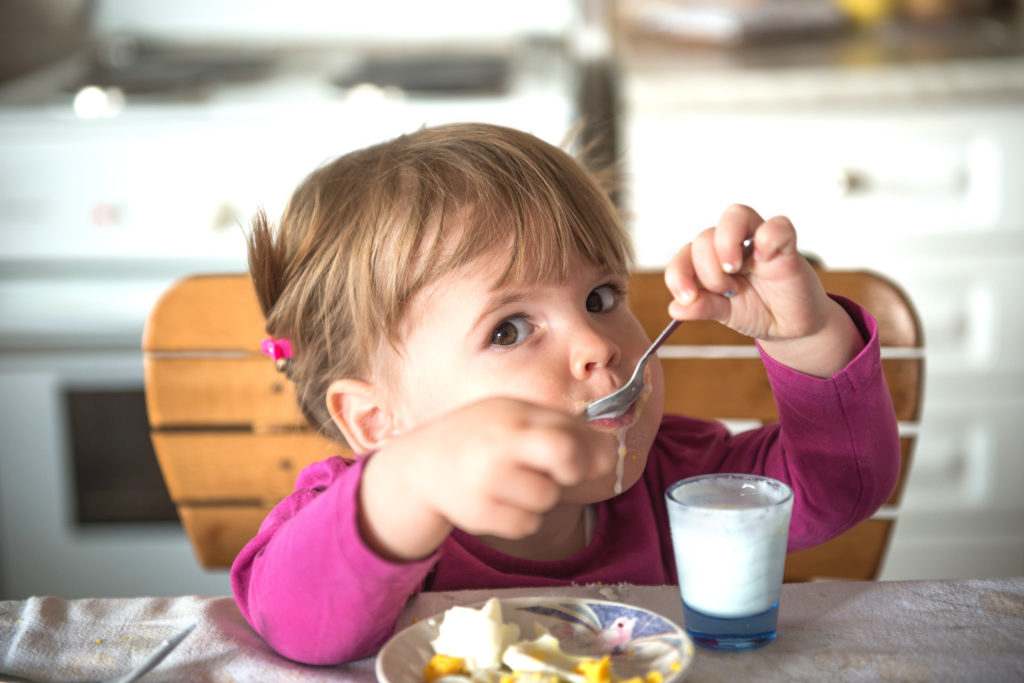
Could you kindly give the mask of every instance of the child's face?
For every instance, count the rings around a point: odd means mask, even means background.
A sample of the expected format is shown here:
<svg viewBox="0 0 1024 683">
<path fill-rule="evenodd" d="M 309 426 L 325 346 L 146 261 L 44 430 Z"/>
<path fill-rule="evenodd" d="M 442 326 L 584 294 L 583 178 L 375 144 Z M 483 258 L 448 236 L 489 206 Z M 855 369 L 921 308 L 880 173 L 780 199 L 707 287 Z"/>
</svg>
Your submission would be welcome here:
<svg viewBox="0 0 1024 683">
<path fill-rule="evenodd" d="M 500 396 L 513 397 L 578 415 L 587 403 L 622 386 L 650 341 L 626 303 L 624 278 L 607 273 L 577 257 L 566 282 L 492 288 L 506 264 L 501 254 L 482 258 L 431 283 L 412 300 L 403 332 L 402 357 L 393 359 L 396 371 L 389 401 L 397 430 L 401 431 L 481 398 Z M 663 392 L 660 364 L 650 363 L 647 371 L 651 392 L 641 407 L 626 419 L 627 433 L 623 491 L 639 479 L 662 416 Z M 610 498 L 613 490 L 614 474 L 604 480 L 587 483 L 565 494 L 565 502 L 588 503 Z M 613 453 L 618 451 L 617 433 L 619 424 L 594 427 L 608 432 L 606 447 Z"/>
</svg>

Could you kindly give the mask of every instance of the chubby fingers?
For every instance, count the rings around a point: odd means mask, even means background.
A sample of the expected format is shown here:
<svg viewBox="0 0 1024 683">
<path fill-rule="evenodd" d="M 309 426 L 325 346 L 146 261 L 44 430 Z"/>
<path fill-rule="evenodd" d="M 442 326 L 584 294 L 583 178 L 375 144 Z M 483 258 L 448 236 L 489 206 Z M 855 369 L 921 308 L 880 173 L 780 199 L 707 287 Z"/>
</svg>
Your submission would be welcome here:
<svg viewBox="0 0 1024 683">
<path fill-rule="evenodd" d="M 737 204 L 725 209 L 717 225 L 702 232 L 689 244 L 685 245 L 670 261 L 665 272 L 665 281 L 674 298 L 669 307 L 670 316 L 680 320 L 709 319 L 725 322 L 731 313 L 730 300 L 742 291 L 749 269 L 758 267 L 758 263 L 752 263 L 746 259 L 753 252 L 755 262 L 771 260 L 780 254 L 795 253 L 795 229 L 785 217 L 778 217 L 765 221 L 755 210 L 743 205 Z"/>
<path fill-rule="evenodd" d="M 727 208 L 720 217 L 718 224 L 713 231 L 714 252 L 719 260 L 721 270 L 726 273 L 739 273 L 743 268 L 745 256 L 743 245 L 745 239 L 756 235 L 764 221 L 758 213 L 749 207 L 741 204 L 735 204 Z"/>
<path fill-rule="evenodd" d="M 798 255 L 796 231 L 791 221 L 786 216 L 776 216 L 766 221 L 758 227 L 754 237 L 754 259 L 759 268 L 771 263 L 782 257 Z"/>
<path fill-rule="evenodd" d="M 497 501 L 493 501 L 490 509 L 487 514 L 476 515 L 474 519 L 460 526 L 468 532 L 476 535 L 489 534 L 510 539 L 517 539 L 534 534 L 540 529 L 543 519 L 541 512 L 535 512 L 516 505 Z"/>
<path fill-rule="evenodd" d="M 494 500 L 532 513 L 542 513 L 554 507 L 559 501 L 562 488 L 543 472 L 520 465 L 513 465 L 491 475 L 495 478 L 491 488 Z"/>
<path fill-rule="evenodd" d="M 692 244 L 692 260 L 695 273 L 701 288 L 709 292 L 731 298 L 738 290 L 739 284 L 736 277 L 726 272 L 723 267 L 723 263 L 718 252 L 716 235 L 718 231 L 714 228 L 709 228 L 698 235 Z"/>
<path fill-rule="evenodd" d="M 688 305 L 694 302 L 698 295 L 697 279 L 692 260 L 692 243 L 688 243 L 681 248 L 670 260 L 666 266 L 664 276 L 666 285 L 672 294 L 675 301 L 683 305 Z"/>
<path fill-rule="evenodd" d="M 738 285 L 734 277 L 724 272 L 714 247 L 713 228 L 703 231 L 693 242 L 684 246 L 670 261 L 665 270 L 665 281 L 674 298 L 669 307 L 669 315 L 678 320 L 694 320 L 707 319 L 723 321 L 728 317 L 729 309 L 728 299 L 737 291 Z"/>
<path fill-rule="evenodd" d="M 548 476 L 560 486 L 568 487 L 606 475 L 614 469 L 616 460 L 599 432 L 590 428 L 582 418 L 566 415 L 560 423 L 537 427 L 524 434 L 516 449 L 521 463 Z"/>
</svg>

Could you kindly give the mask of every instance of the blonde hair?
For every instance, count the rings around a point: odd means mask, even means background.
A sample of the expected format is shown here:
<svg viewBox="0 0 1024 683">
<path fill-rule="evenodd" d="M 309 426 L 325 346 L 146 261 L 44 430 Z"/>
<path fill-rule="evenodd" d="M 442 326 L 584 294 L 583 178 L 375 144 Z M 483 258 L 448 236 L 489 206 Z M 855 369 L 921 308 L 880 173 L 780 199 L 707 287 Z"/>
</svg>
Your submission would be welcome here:
<svg viewBox="0 0 1024 683">
<path fill-rule="evenodd" d="M 629 239 L 614 206 L 596 178 L 567 153 L 529 134 L 500 126 L 468 123 L 426 128 L 340 157 L 311 173 L 295 190 L 275 232 L 262 211 L 256 215 L 248 242 L 249 268 L 270 335 L 290 338 L 296 353 L 286 366 L 307 420 L 331 439 L 343 440 L 326 407 L 325 394 L 334 378 L 368 378 L 376 349 L 384 339 L 397 347 L 406 307 L 421 287 L 487 253 L 508 249 L 508 264 L 498 284 L 565 279 L 573 253 L 617 273 L 626 273 L 633 259 Z"/>
</svg>

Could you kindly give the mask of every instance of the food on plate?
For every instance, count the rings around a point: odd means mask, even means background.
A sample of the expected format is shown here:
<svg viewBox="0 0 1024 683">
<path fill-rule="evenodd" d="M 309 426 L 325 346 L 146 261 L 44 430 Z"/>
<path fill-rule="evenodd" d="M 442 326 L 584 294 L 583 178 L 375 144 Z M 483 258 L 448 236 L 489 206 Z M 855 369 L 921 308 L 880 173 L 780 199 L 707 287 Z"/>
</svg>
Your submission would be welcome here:
<svg viewBox="0 0 1024 683">
<path fill-rule="evenodd" d="M 428 663 L 424 670 L 423 675 L 425 683 L 431 683 L 440 678 L 451 675 L 455 675 L 465 673 L 465 660 L 461 658 L 438 654 L 435 654 Z"/>
<path fill-rule="evenodd" d="M 519 626 L 503 622 L 500 602 L 493 597 L 479 609 L 456 606 L 444 612 L 437 637 L 431 643 L 435 653 L 423 669 L 423 681 L 430 683 L 663 683 L 662 673 L 650 670 L 644 677 L 620 679 L 613 675 L 610 655 L 597 658 L 570 654 L 562 650 L 560 641 L 550 633 L 544 632 L 534 639 L 520 639 Z"/>
<path fill-rule="evenodd" d="M 465 660 L 465 666 L 468 670 L 496 668 L 500 666 L 502 654 L 509 645 L 519 639 L 519 627 L 514 624 L 505 624 L 502 619 L 500 602 L 492 597 L 480 610 L 460 606 L 452 607 L 445 612 L 437 637 L 431 644 L 437 653 Z"/>
</svg>

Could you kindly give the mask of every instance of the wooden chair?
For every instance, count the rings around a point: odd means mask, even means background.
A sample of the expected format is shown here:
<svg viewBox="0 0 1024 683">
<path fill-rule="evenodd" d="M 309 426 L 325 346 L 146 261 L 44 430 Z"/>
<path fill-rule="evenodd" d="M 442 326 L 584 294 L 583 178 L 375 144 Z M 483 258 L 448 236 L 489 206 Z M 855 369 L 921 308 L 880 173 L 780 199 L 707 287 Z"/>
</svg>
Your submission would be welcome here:
<svg viewBox="0 0 1024 683">
<path fill-rule="evenodd" d="M 193 276 L 176 283 L 161 297 L 148 318 L 143 339 L 146 397 L 153 444 L 169 491 L 201 565 L 211 569 L 228 567 L 239 550 L 255 533 L 267 510 L 291 491 L 297 474 L 303 466 L 333 454 L 351 456 L 349 448 L 311 432 L 296 404 L 292 386 L 258 350 L 265 324 L 247 274 Z M 764 370 L 751 341 L 715 323 L 683 324 L 663 348 L 667 412 L 747 423 L 765 423 L 776 419 L 776 409 Z M 901 425 L 914 425 L 920 415 L 923 369 L 921 326 L 910 300 L 895 284 L 869 271 L 818 271 L 827 289 L 860 302 L 880 321 L 884 369 Z M 874 579 L 879 572 L 909 468 L 914 439 L 912 431 L 901 438 L 903 467 L 899 484 L 881 513 L 820 547 L 788 555 L 786 571 L 787 582 L 823 577 Z M 651 337 L 663 327 L 669 298 L 660 272 L 637 272 L 631 279 L 631 305 Z"/>
</svg>

